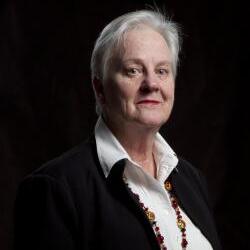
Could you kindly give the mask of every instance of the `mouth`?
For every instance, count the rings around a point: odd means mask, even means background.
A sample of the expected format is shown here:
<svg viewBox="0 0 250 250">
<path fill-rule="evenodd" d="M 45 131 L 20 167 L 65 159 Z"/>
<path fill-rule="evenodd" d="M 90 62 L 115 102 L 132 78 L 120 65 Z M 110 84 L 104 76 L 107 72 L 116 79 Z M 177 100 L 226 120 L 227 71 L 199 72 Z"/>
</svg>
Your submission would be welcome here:
<svg viewBox="0 0 250 250">
<path fill-rule="evenodd" d="M 161 103 L 161 102 L 157 100 L 147 99 L 145 100 L 141 100 L 136 103 L 137 104 L 142 104 L 157 105 Z"/>
</svg>

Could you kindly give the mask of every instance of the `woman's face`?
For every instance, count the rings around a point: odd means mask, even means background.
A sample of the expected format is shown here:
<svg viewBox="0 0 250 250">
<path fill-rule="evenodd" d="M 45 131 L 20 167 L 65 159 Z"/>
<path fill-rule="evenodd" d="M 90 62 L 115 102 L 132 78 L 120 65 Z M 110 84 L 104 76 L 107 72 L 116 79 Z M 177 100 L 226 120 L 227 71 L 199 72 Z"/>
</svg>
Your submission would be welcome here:
<svg viewBox="0 0 250 250">
<path fill-rule="evenodd" d="M 173 106 L 174 98 L 174 79 L 171 66 L 172 60 L 170 51 L 163 37 L 157 32 L 149 28 L 146 27 L 130 31 L 126 35 L 124 41 L 124 46 L 121 53 L 113 58 L 109 69 L 108 74 L 103 83 L 103 98 L 102 105 L 104 117 L 113 125 L 121 126 L 128 124 L 138 126 L 138 125 L 146 127 L 159 129 L 169 118 Z"/>
</svg>

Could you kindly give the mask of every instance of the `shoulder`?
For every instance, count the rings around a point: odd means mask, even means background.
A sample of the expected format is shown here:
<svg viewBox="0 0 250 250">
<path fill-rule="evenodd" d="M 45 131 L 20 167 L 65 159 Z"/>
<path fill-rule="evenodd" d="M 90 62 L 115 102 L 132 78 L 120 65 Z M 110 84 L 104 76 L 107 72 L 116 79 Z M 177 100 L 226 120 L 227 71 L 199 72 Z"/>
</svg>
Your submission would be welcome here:
<svg viewBox="0 0 250 250">
<path fill-rule="evenodd" d="M 177 166 L 177 171 L 182 175 L 187 176 L 185 177 L 193 179 L 195 180 L 199 180 L 200 179 L 201 171 L 197 168 L 193 166 L 190 162 L 185 159 L 180 157 Z"/>
<path fill-rule="evenodd" d="M 81 179 L 82 181 L 89 176 L 93 175 L 92 176 L 100 174 L 99 167 L 99 162 L 98 157 L 96 151 L 96 146 L 94 138 L 92 138 L 85 141 L 66 152 L 44 164 L 36 170 L 26 177 L 26 179 L 37 179 L 43 177 L 53 180 L 63 182 L 74 182 L 78 180 L 76 179 Z"/>
<path fill-rule="evenodd" d="M 21 204 L 25 199 L 25 203 L 30 204 L 30 201 L 36 201 L 37 205 L 42 202 L 41 198 L 48 199 L 55 201 L 59 201 L 65 205 L 64 202 L 68 200 L 67 204 L 74 204 L 73 200 L 82 199 L 79 197 L 92 197 L 92 193 L 91 190 L 94 190 L 95 185 L 102 183 L 105 177 L 100 166 L 96 151 L 95 139 L 90 139 L 64 153 L 60 156 L 46 163 L 23 179 L 18 187 L 17 194 L 17 201 L 21 201 Z M 38 201 L 37 201 L 36 197 L 40 197 Z"/>
<path fill-rule="evenodd" d="M 178 163 L 176 167 L 177 168 L 177 172 L 183 176 L 194 181 L 199 181 L 197 182 L 203 181 L 200 179 L 204 179 L 204 176 L 201 170 L 185 159 L 181 157 L 179 157 L 179 159 Z"/>
<path fill-rule="evenodd" d="M 201 170 L 195 167 L 188 161 L 183 158 L 179 158 L 179 161 L 177 167 L 177 172 L 176 176 L 177 176 L 191 188 L 201 195 L 209 205 L 210 206 L 209 194 L 208 193 L 207 182 L 205 177 Z"/>
</svg>

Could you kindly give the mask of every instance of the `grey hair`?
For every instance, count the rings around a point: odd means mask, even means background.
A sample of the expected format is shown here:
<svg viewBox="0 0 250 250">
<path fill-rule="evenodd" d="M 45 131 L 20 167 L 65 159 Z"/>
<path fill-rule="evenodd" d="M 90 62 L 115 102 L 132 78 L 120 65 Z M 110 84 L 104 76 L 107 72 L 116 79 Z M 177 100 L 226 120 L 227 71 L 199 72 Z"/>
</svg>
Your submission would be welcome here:
<svg viewBox="0 0 250 250">
<path fill-rule="evenodd" d="M 93 82 L 94 77 L 103 81 L 108 71 L 109 63 L 116 49 L 120 47 L 123 41 L 124 37 L 127 32 L 140 26 L 145 26 L 149 27 L 158 32 L 162 35 L 166 42 L 170 50 L 172 58 L 172 68 L 174 77 L 176 77 L 178 61 L 181 44 L 180 32 L 179 27 L 176 23 L 172 21 L 163 14 L 158 11 L 148 10 L 142 10 L 138 11 L 130 12 L 119 17 L 110 22 L 102 31 L 97 39 L 92 53 L 91 62 L 91 77 Z M 97 106 L 97 113 L 100 114 L 100 105 L 96 96 Z"/>
</svg>

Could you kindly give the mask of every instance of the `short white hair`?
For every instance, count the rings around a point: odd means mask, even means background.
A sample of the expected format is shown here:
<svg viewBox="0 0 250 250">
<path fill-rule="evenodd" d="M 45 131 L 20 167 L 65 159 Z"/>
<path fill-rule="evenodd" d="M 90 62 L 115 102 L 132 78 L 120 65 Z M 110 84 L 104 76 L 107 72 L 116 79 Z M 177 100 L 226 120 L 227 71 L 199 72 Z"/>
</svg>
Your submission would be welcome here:
<svg viewBox="0 0 250 250">
<path fill-rule="evenodd" d="M 161 34 L 165 40 L 169 48 L 172 58 L 172 69 L 174 77 L 176 77 L 178 62 L 179 55 L 181 44 L 180 32 L 179 27 L 176 23 L 172 21 L 159 11 L 147 10 L 142 10 L 138 11 L 130 12 L 119 17 L 110 22 L 102 31 L 96 41 L 94 47 L 92 54 L 91 61 L 91 74 L 92 82 L 95 77 L 103 82 L 108 71 L 109 64 L 112 57 L 117 48 L 120 48 L 126 33 L 140 26 L 145 26 L 151 28 Z M 100 114 L 100 105 L 96 96 L 97 108 L 97 113 Z"/>
</svg>

